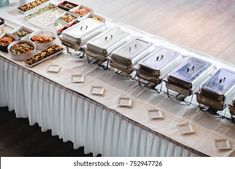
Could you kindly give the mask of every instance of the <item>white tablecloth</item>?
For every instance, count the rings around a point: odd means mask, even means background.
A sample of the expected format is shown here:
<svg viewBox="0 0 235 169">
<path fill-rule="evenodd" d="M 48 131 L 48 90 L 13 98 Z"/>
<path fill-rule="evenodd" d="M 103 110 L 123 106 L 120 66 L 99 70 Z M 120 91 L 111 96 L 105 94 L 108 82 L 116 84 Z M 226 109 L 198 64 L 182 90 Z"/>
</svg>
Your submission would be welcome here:
<svg viewBox="0 0 235 169">
<path fill-rule="evenodd" d="M 16 117 L 28 118 L 31 126 L 37 123 L 41 126 L 42 131 L 51 130 L 53 135 L 57 135 L 65 141 L 72 141 L 75 149 L 81 146 L 85 146 L 85 153 L 93 152 L 95 155 L 100 153 L 105 156 L 196 156 L 196 154 L 180 146 L 169 140 L 156 135 L 142 128 L 125 118 L 97 103 L 89 99 L 70 91 L 65 88 L 19 66 L 9 62 L 4 59 L 0 59 L 0 77 L 1 81 L 0 90 L 0 106 L 8 106 L 10 111 L 15 109 Z"/>
</svg>

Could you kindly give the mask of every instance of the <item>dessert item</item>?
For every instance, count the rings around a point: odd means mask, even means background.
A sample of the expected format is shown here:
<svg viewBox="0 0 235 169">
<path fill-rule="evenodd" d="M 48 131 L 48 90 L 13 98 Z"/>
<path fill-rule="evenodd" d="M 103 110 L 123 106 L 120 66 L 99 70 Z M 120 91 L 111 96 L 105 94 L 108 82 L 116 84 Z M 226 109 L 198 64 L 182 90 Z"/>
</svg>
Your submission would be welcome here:
<svg viewBox="0 0 235 169">
<path fill-rule="evenodd" d="M 73 8 L 78 6 L 79 5 L 68 1 L 64 1 L 57 6 L 59 7 L 67 11 L 68 11 Z"/>
<path fill-rule="evenodd" d="M 17 8 L 22 12 L 26 12 L 44 3 L 50 0 L 36 0 L 22 5 L 21 6 Z"/>
<path fill-rule="evenodd" d="M 45 60 L 51 56 L 55 56 L 53 55 L 57 54 L 63 50 L 63 47 L 62 47 L 58 45 L 54 45 L 52 46 L 51 46 L 45 49 L 31 58 L 30 58 L 26 60 L 25 61 L 26 64 L 29 65 L 29 66 L 38 64 L 39 62 Z"/>
</svg>

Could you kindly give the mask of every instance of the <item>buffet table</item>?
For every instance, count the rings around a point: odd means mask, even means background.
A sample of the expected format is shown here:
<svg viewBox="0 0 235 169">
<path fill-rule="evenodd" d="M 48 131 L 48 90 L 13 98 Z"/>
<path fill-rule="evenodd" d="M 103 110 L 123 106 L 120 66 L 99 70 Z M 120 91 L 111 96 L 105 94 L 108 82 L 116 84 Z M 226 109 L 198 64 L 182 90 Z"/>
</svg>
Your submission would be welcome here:
<svg viewBox="0 0 235 169">
<path fill-rule="evenodd" d="M 217 150 L 214 144 L 214 139 L 226 139 L 230 141 L 233 147 L 235 147 L 235 125 L 226 119 L 216 118 L 212 115 L 206 113 L 199 110 L 196 104 L 189 106 L 176 100 L 169 98 L 164 94 L 159 94 L 152 90 L 139 86 L 137 82 L 116 74 L 112 71 L 106 71 L 92 64 L 88 64 L 85 58 L 81 59 L 70 54 L 64 53 L 36 66 L 32 68 L 25 67 L 24 63 L 15 61 L 10 58 L 8 54 L 0 52 L 0 107 L 8 106 L 10 110 L 15 110 L 16 118 L 28 118 L 31 126 L 37 122 L 43 131 L 51 130 L 53 135 L 58 135 L 64 142 L 69 141 L 73 142 L 75 149 L 81 146 L 85 146 L 85 153 L 91 152 L 105 156 L 235 156 L 234 149 L 226 151 Z M 178 51 L 182 54 L 200 57 L 211 60 L 211 58 L 203 56 L 192 50 L 184 48 L 157 37 L 153 36 L 124 24 L 108 20 L 106 24 L 113 25 L 117 25 L 123 29 L 137 36 L 146 36 L 146 39 L 156 44 Z M 13 21 L 17 20 L 19 24 L 31 25 L 24 21 L 19 13 L 13 11 L 13 7 L 1 9 L 0 14 L 9 18 Z M 178 124 L 186 121 L 191 123 L 196 133 L 188 135 L 183 135 L 179 131 Z M 148 114 L 148 110 L 155 108 L 160 109 L 164 111 L 164 119 L 154 120 L 150 120 Z M 133 108 L 123 108 L 118 106 L 118 100 L 120 96 L 130 97 L 133 101 Z M 79 84 L 71 82 L 71 75 L 79 72 L 85 75 L 85 82 Z M 104 96 L 95 96 L 91 94 L 91 89 L 93 85 L 98 86 L 102 86 L 105 90 Z M 57 74 L 47 72 L 47 67 L 52 64 L 56 64 L 61 66 L 61 71 Z M 212 58 L 217 65 L 226 64 Z M 234 69 L 232 64 L 230 69 Z"/>
</svg>

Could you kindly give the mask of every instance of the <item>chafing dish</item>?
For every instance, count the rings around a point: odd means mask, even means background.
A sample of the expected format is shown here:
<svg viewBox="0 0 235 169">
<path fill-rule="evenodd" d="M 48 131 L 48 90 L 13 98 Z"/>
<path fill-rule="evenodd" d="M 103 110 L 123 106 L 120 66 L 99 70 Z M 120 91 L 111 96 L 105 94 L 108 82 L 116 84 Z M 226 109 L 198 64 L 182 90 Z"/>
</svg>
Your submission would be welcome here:
<svg viewBox="0 0 235 169">
<path fill-rule="evenodd" d="M 153 48 L 153 44 L 142 39 L 138 38 L 132 38 L 129 42 L 122 46 L 118 49 L 113 52 L 112 53 L 110 59 L 110 66 L 111 66 L 123 72 L 130 74 L 134 66 L 135 65 L 139 62 L 138 61 L 142 59 L 151 52 L 152 52 Z"/>
<path fill-rule="evenodd" d="M 197 99 L 198 103 L 208 106 L 216 110 L 223 110 L 226 106 L 228 102 L 230 102 L 235 95 L 235 72 L 222 68 L 221 68 L 201 86 L 201 88 L 197 94 Z"/>
<path fill-rule="evenodd" d="M 180 60 L 182 60 L 182 55 L 178 52 L 162 47 L 157 47 L 152 53 L 143 59 L 139 62 L 139 66 L 137 72 L 137 76 L 141 79 L 151 82 L 155 84 L 159 84 L 160 83 L 162 78 L 167 75 L 170 71 L 174 69 L 177 64 L 179 64 Z"/>
<path fill-rule="evenodd" d="M 88 18 L 84 20 L 63 31 L 60 37 L 62 44 L 68 47 L 72 48 L 76 50 L 79 50 L 81 46 L 85 44 L 86 42 L 94 37 L 100 33 L 105 30 L 105 24 L 103 23 L 90 18 Z"/>
<path fill-rule="evenodd" d="M 118 28 L 110 28 L 98 36 L 89 41 L 88 42 L 86 46 L 86 53 L 88 57 L 91 57 L 96 59 L 100 61 L 105 61 L 108 55 L 109 55 L 116 49 L 125 43 L 130 39 L 130 34 Z"/>
<path fill-rule="evenodd" d="M 170 72 L 168 77 L 167 78 L 166 85 L 169 95 L 169 89 L 185 96 L 189 96 L 192 95 L 193 91 L 198 88 L 201 83 L 208 77 L 210 73 L 213 69 L 213 65 L 212 64 L 197 58 L 191 57 L 181 64 L 171 72 Z"/>
</svg>

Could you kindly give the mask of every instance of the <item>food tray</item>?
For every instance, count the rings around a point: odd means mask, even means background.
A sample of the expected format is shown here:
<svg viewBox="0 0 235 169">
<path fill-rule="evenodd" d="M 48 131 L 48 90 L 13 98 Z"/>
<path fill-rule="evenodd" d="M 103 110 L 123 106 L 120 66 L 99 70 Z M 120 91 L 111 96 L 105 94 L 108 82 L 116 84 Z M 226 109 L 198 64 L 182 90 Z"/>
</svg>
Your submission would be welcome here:
<svg viewBox="0 0 235 169">
<path fill-rule="evenodd" d="M 20 39 L 24 38 L 30 35 L 33 31 L 33 30 L 27 27 L 23 26 L 21 26 L 21 27 L 12 33 L 12 34 L 16 36 Z M 18 31 L 22 31 L 22 30 L 27 32 L 27 35 L 23 35 L 21 36 L 17 34 Z"/>
<path fill-rule="evenodd" d="M 63 22 L 65 24 L 70 24 L 76 20 L 77 16 L 71 13 L 67 12 L 65 14 L 58 18 L 60 19 L 57 19 L 61 22 Z"/>
<path fill-rule="evenodd" d="M 181 53 L 162 47 L 158 47 L 157 49 L 153 51 L 150 55 L 146 57 L 139 62 L 140 67 L 139 69 L 140 73 L 141 71 L 145 73 L 144 74 L 151 76 L 156 76 L 158 77 L 162 75 L 165 75 L 175 68 L 175 67 L 182 59 L 182 55 L 179 54 Z"/>
<path fill-rule="evenodd" d="M 64 48 L 60 47 L 63 49 L 59 51 L 43 59 L 38 61 L 38 62 L 31 64 L 31 65 L 26 63 L 26 60 L 25 63 L 26 66 L 31 68 L 41 63 L 46 61 L 47 60 L 48 60 L 57 55 L 61 54 L 64 50 Z M 52 45 L 55 46 L 60 46 L 58 45 Z M 38 54 L 41 53 L 40 51 Z M 34 58 L 36 56 L 35 54 Z"/>
<path fill-rule="evenodd" d="M 103 22 L 105 23 L 106 21 L 105 17 L 99 15 L 92 13 L 94 14 L 92 14 L 88 17 L 98 21 Z"/>
<path fill-rule="evenodd" d="M 134 38 L 113 52 L 111 56 L 112 62 L 116 62 L 122 64 L 122 65 L 131 66 L 135 64 L 144 57 L 151 52 L 150 48 L 153 44 L 151 43 L 138 38 Z"/>
<path fill-rule="evenodd" d="M 70 12 L 71 12 L 77 16 L 79 21 L 81 21 L 86 18 L 90 16 L 93 12 L 93 9 L 89 8 L 85 6 L 81 5 L 82 6 L 78 6 L 70 10 Z"/>
<path fill-rule="evenodd" d="M 172 83 L 177 85 L 177 84 L 184 87 L 184 88 L 191 89 L 197 87 L 205 78 L 209 76 L 210 69 L 211 71 L 212 69 L 212 64 L 203 60 L 197 58 L 191 57 L 181 64 L 169 74 L 168 79 L 168 83 Z"/>
<path fill-rule="evenodd" d="M 49 3 L 49 4 L 43 7 L 28 15 L 24 17 L 25 20 L 31 24 L 41 29 L 44 29 L 49 27 L 53 25 L 59 17 L 66 13 L 67 12 L 59 8 L 55 5 L 51 3 Z"/>
<path fill-rule="evenodd" d="M 59 4 L 58 3 L 58 7 L 64 10 L 68 11 L 80 5 L 69 1 L 64 1 L 62 2 Z"/>
<path fill-rule="evenodd" d="M 36 8 L 49 1 L 50 0 L 36 0 L 31 2 L 30 2 L 22 5 L 16 8 L 20 11 L 18 12 L 20 12 L 24 14 L 30 11 L 31 11 Z"/>
<path fill-rule="evenodd" d="M 83 43 L 88 41 L 88 39 L 90 39 L 100 33 L 105 29 L 105 27 L 104 23 L 88 18 L 79 23 L 65 30 L 62 34 L 62 38 L 66 39 L 71 42 L 76 43 Z M 82 42 L 83 41 L 85 42 Z"/>
<path fill-rule="evenodd" d="M 12 33 L 13 32 L 15 28 L 12 26 L 6 23 L 1 25 L 0 26 L 0 37 L 4 36 L 6 33 Z"/>
<path fill-rule="evenodd" d="M 1 37 L 0 38 L 0 39 L 6 37 L 12 37 L 13 39 L 12 43 L 13 42 L 15 41 L 18 40 L 18 37 L 15 36 L 11 34 L 7 33 L 5 34 Z M 7 52 L 8 52 L 8 46 L 9 46 L 11 42 L 9 43 L 8 44 L 3 46 L 4 45 L 0 45 L 0 51 Z"/>
<path fill-rule="evenodd" d="M 92 52 L 98 54 L 105 56 L 105 57 L 111 53 L 111 52 L 119 47 L 125 43 L 130 39 L 130 34 L 118 28 L 110 28 L 101 34 L 89 41 L 88 40 L 87 46 L 87 50 Z"/>
</svg>

